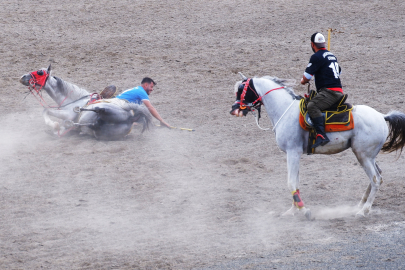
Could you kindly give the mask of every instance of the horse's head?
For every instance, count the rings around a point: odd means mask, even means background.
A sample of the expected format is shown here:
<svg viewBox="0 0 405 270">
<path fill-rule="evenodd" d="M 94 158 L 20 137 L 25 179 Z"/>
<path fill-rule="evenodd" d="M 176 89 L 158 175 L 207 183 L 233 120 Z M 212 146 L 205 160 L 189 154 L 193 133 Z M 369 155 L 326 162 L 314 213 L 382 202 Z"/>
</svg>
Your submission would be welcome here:
<svg viewBox="0 0 405 270">
<path fill-rule="evenodd" d="M 20 78 L 20 83 L 30 88 L 30 90 L 34 90 L 38 92 L 44 87 L 50 75 L 51 71 L 51 65 L 48 66 L 50 67 L 37 70 L 24 75 Z"/>
<path fill-rule="evenodd" d="M 51 65 L 48 66 L 50 67 L 37 70 L 24 75 L 20 78 L 20 83 L 28 87 L 31 93 L 38 99 L 42 106 L 50 107 L 43 98 L 41 92 L 42 89 L 46 91 L 49 96 L 56 102 L 59 107 L 66 103 L 70 103 L 85 97 L 89 96 L 89 94 L 86 90 L 75 85 L 64 81 L 57 77 L 50 75 L 51 71 Z"/>
<path fill-rule="evenodd" d="M 294 99 L 301 99 L 301 96 L 297 96 L 294 92 L 290 87 L 295 84 L 295 80 L 288 80 L 280 79 L 276 77 L 265 76 L 260 78 L 252 78 L 248 79 L 240 73 L 238 73 L 242 76 L 243 80 L 236 83 L 235 88 L 236 97 L 236 101 L 233 105 L 231 111 L 230 110 L 231 115 L 242 116 L 246 116 L 249 111 L 253 111 L 255 108 L 259 113 L 260 118 L 260 108 L 263 104 L 262 100 L 264 96 L 274 91 L 283 89 L 286 94 L 290 96 Z"/>
<path fill-rule="evenodd" d="M 235 85 L 234 88 L 236 96 L 236 100 L 231 109 L 230 114 L 239 117 L 246 116 L 249 111 L 250 111 L 252 106 L 257 105 L 255 101 L 259 101 L 259 96 L 257 93 L 253 84 L 253 80 L 246 77 L 241 73 L 238 73 L 242 76 L 242 81 L 238 81 Z"/>
</svg>

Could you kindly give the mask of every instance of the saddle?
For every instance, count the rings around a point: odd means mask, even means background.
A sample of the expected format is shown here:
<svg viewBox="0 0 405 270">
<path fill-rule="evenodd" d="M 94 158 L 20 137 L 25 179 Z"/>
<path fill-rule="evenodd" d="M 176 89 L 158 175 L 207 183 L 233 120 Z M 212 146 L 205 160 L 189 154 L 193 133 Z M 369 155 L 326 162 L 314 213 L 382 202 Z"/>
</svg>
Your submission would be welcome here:
<svg viewBox="0 0 405 270">
<path fill-rule="evenodd" d="M 117 91 L 116 86 L 112 85 L 108 86 L 104 89 L 104 90 L 99 93 L 101 94 L 95 93 L 94 93 L 90 95 L 90 99 L 86 105 L 89 105 L 98 101 L 102 99 L 108 99 L 113 97 Z"/>
<path fill-rule="evenodd" d="M 342 98 L 342 99 L 326 110 L 322 111 L 325 117 L 325 132 L 334 132 L 350 130 L 354 128 L 354 124 L 352 114 L 353 105 L 345 102 L 348 96 L 346 93 Z M 312 98 L 316 96 L 316 91 L 312 90 L 307 98 L 301 99 L 300 104 L 300 115 L 299 120 L 301 127 L 305 130 L 309 131 L 313 128 L 311 120 L 307 111 L 307 104 Z"/>
<path fill-rule="evenodd" d="M 325 132 L 334 132 L 345 131 L 350 130 L 354 128 L 354 123 L 352 113 L 353 106 L 350 104 L 345 102 L 348 96 L 346 93 L 342 98 L 342 99 L 326 110 L 321 112 L 325 115 Z M 307 154 L 311 154 L 314 153 L 314 149 L 312 147 L 316 137 L 316 133 L 313 127 L 312 122 L 307 111 L 307 104 L 312 98 L 316 96 L 317 92 L 311 89 L 309 96 L 300 100 L 300 110 L 299 121 L 300 125 L 304 130 L 309 131 L 309 138 L 308 143 Z"/>
<path fill-rule="evenodd" d="M 107 99 L 111 98 L 115 95 L 117 91 L 116 86 L 112 85 L 109 85 L 111 86 L 107 86 L 100 94 L 100 97 L 103 99 Z"/>
</svg>

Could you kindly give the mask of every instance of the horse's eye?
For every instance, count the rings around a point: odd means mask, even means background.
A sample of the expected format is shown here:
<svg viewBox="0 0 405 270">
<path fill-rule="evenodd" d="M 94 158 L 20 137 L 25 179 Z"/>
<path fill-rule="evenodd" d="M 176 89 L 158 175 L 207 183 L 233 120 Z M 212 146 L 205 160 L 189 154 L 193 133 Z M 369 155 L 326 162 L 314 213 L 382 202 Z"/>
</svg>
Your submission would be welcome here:
<svg viewBox="0 0 405 270">
<path fill-rule="evenodd" d="M 39 70 L 38 69 L 37 74 L 41 76 L 44 75 L 44 74 L 43 70 Z"/>
</svg>

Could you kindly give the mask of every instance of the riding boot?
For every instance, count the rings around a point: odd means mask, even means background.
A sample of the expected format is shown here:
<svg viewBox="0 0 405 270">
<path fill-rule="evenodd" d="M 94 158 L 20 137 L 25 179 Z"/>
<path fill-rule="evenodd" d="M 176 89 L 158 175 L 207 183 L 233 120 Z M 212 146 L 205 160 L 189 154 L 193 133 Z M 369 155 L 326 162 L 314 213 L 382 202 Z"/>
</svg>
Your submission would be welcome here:
<svg viewBox="0 0 405 270">
<path fill-rule="evenodd" d="M 331 142 L 330 141 L 325 132 L 325 117 L 323 116 L 319 117 L 317 117 L 312 119 L 313 125 L 317 134 L 315 143 L 312 146 L 312 148 L 315 148 L 319 146 L 323 146 L 329 142 Z"/>
</svg>

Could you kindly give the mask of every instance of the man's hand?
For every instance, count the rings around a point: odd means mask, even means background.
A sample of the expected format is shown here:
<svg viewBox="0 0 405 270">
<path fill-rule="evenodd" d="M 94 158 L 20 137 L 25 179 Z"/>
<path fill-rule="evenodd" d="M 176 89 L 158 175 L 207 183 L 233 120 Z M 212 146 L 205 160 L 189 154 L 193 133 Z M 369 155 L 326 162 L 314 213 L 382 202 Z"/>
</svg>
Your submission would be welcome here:
<svg viewBox="0 0 405 270">
<path fill-rule="evenodd" d="M 169 128 L 170 130 L 171 128 L 171 126 L 165 122 L 164 121 L 160 121 L 160 126 Z"/>
<path fill-rule="evenodd" d="M 301 84 L 304 85 L 310 81 L 304 76 L 303 76 L 301 80 Z"/>
<path fill-rule="evenodd" d="M 157 111 L 152 105 L 149 100 L 143 100 L 144 105 L 148 108 L 149 112 L 158 120 L 159 120 L 162 127 L 164 126 L 170 128 L 172 127 L 164 121 Z"/>
</svg>

